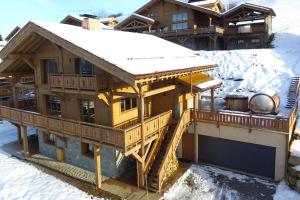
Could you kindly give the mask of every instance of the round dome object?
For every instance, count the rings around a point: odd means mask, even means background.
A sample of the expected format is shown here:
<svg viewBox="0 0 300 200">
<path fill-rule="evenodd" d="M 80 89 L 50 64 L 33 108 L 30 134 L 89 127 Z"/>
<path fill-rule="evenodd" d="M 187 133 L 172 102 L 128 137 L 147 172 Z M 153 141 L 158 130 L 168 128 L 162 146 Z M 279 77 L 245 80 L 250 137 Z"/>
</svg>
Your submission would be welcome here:
<svg viewBox="0 0 300 200">
<path fill-rule="evenodd" d="M 280 99 L 279 95 L 275 92 L 271 90 L 265 90 L 252 96 L 250 100 L 249 105 L 250 110 L 254 113 L 263 114 L 271 114 L 276 112 L 280 104 Z"/>
</svg>

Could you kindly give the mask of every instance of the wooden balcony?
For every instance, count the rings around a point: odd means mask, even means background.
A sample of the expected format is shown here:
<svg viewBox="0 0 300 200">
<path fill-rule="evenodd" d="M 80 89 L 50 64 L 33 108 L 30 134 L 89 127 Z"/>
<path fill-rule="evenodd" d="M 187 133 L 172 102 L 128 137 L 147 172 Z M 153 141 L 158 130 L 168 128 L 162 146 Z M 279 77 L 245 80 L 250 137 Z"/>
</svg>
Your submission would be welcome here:
<svg viewBox="0 0 300 200">
<path fill-rule="evenodd" d="M 133 151 L 140 148 L 141 140 L 141 125 L 139 124 L 127 129 L 121 129 L 89 123 L 61 118 L 57 118 L 43 115 L 35 112 L 31 112 L 4 106 L 0 106 L 0 118 L 4 119 L 16 124 L 37 128 L 44 131 L 48 131 L 62 137 L 77 137 L 95 143 L 101 143 L 120 150 L 128 156 Z M 160 130 L 170 124 L 172 119 L 172 111 L 169 111 L 149 119 L 145 123 L 145 134 L 146 138 L 145 143 L 149 143 L 157 138 Z"/>
<path fill-rule="evenodd" d="M 152 34 L 159 37 L 174 37 L 181 36 L 192 35 L 209 34 L 214 34 L 214 33 L 218 34 L 222 34 L 224 33 L 224 29 L 222 27 L 216 26 L 212 26 L 208 27 L 204 27 L 192 29 L 187 29 L 172 31 L 163 32 L 159 32 L 151 33 Z"/>
<path fill-rule="evenodd" d="M 266 32 L 266 28 L 265 24 L 252 24 L 250 29 L 249 32 L 240 32 L 238 27 L 240 26 L 229 27 L 226 29 L 225 34 L 226 35 L 241 35 L 258 34 L 264 33 Z"/>
<path fill-rule="evenodd" d="M 69 90 L 74 90 L 97 91 L 103 89 L 107 89 L 108 87 L 108 80 L 103 76 L 89 75 L 91 76 L 83 76 L 75 74 L 53 74 L 48 76 L 48 83 L 51 89 L 54 90 L 60 90 L 64 91 Z"/>
<path fill-rule="evenodd" d="M 289 117 L 283 117 L 260 115 L 253 115 L 246 113 L 229 112 L 223 111 L 216 112 L 204 111 L 197 110 L 195 118 L 191 112 L 191 118 L 197 122 L 213 123 L 214 124 L 228 126 L 232 126 L 253 129 L 267 129 L 282 132 L 289 133 L 291 132 L 297 116 L 297 105 L 292 109 L 291 109 Z"/>
</svg>

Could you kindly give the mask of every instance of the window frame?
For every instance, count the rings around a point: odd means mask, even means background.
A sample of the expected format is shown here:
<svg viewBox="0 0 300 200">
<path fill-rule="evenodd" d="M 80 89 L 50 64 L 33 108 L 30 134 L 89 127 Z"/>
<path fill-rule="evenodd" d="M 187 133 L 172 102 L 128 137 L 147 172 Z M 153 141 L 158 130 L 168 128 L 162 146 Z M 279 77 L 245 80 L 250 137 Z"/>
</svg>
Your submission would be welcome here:
<svg viewBox="0 0 300 200">
<path fill-rule="evenodd" d="M 81 155 L 93 158 L 94 156 L 94 146 L 91 144 L 83 142 L 81 142 Z"/>
<path fill-rule="evenodd" d="M 94 65 L 91 63 L 81 58 L 75 58 L 74 61 L 75 70 L 76 74 L 80 75 L 81 76 L 91 76 L 95 74 Z M 88 65 L 90 65 L 91 69 L 89 70 L 85 70 L 88 68 L 84 68 Z"/>
<path fill-rule="evenodd" d="M 95 123 L 95 102 L 94 100 L 86 99 L 81 99 L 80 102 L 80 115 L 81 121 L 87 122 L 88 123 Z M 84 103 L 87 102 L 87 110 L 86 108 L 87 114 L 84 113 Z M 93 102 L 93 108 L 91 106 L 91 102 Z M 92 108 L 93 110 L 93 113 L 89 112 L 91 111 Z M 87 119 L 89 120 L 86 120 Z"/>
<path fill-rule="evenodd" d="M 176 13 L 172 15 L 172 24 L 171 28 L 173 31 L 184 30 L 188 29 L 188 12 L 178 12 L 180 13 Z"/>
<path fill-rule="evenodd" d="M 48 84 L 48 79 L 49 75 L 54 74 L 58 74 L 59 68 L 58 63 L 59 63 L 57 58 L 43 58 L 41 59 L 40 60 L 41 66 L 43 73 L 42 80 L 43 78 L 42 82 L 45 84 Z M 56 65 L 56 69 L 52 70 L 55 72 L 51 72 L 51 70 L 47 66 L 47 70 L 46 68 L 46 64 L 45 66 L 46 61 L 55 61 Z"/>
<path fill-rule="evenodd" d="M 121 99 L 120 106 L 121 113 L 123 113 L 137 108 L 137 98 L 133 97 L 129 97 Z"/>
<path fill-rule="evenodd" d="M 56 140 L 57 138 L 55 134 L 48 132 L 49 133 L 43 132 L 43 139 L 44 143 L 49 145 L 56 146 Z"/>
<path fill-rule="evenodd" d="M 61 101 L 59 97 L 52 95 L 46 95 L 47 109 L 47 111 L 48 115 L 59 116 L 61 116 Z M 52 109 L 56 107 L 60 109 Z"/>
</svg>

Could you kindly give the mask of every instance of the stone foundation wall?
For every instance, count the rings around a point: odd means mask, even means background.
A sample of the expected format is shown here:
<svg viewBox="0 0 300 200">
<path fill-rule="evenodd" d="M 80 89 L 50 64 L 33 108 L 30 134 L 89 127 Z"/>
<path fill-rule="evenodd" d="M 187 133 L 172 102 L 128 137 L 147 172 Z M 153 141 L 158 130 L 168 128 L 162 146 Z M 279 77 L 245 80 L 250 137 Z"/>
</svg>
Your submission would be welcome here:
<svg viewBox="0 0 300 200">
<path fill-rule="evenodd" d="M 39 142 L 39 149 L 40 153 L 46 156 L 51 158 L 56 159 L 56 148 L 59 147 L 64 149 L 65 155 L 65 162 L 79 167 L 93 172 L 95 171 L 94 158 L 89 156 L 83 155 L 81 153 L 81 144 L 78 138 L 67 138 L 65 141 L 57 137 L 56 141 L 56 145 L 46 144 L 43 139 L 43 132 L 39 130 L 38 134 Z M 112 148 L 104 146 L 100 146 L 101 167 L 101 171 L 102 175 L 107 177 L 116 178 L 128 170 L 132 164 L 132 158 L 126 157 L 120 152 Z"/>
<path fill-rule="evenodd" d="M 294 168 L 297 166 L 300 166 L 300 158 L 292 156 L 291 155 L 288 161 L 287 173 L 286 178 L 287 181 L 289 186 L 293 189 L 298 192 L 300 192 L 300 171 L 298 171 Z"/>
</svg>

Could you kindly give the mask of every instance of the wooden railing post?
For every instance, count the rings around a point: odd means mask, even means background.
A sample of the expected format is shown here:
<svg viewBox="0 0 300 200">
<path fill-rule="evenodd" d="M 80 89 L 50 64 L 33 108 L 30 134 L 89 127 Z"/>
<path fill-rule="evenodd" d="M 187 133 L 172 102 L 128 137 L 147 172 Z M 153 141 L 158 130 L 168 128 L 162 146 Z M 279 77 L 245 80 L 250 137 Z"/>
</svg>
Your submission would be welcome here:
<svg viewBox="0 0 300 200">
<path fill-rule="evenodd" d="M 95 175 L 96 185 L 96 189 L 100 189 L 102 184 L 101 171 L 101 163 L 100 150 L 100 146 L 98 145 L 94 145 L 94 154 L 95 170 Z"/>
<path fill-rule="evenodd" d="M 22 126 L 23 134 L 23 143 L 24 157 L 27 158 L 28 158 L 30 154 L 29 154 L 28 139 L 27 127 L 26 126 Z"/>
</svg>

